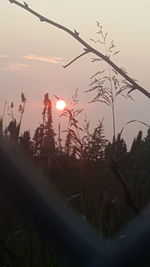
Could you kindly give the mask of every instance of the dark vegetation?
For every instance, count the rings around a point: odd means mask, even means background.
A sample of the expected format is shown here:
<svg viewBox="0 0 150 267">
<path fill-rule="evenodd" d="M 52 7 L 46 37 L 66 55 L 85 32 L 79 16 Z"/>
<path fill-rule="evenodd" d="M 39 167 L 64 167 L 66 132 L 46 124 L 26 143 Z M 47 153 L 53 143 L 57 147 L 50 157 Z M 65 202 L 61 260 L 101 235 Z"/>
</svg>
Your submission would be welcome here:
<svg viewBox="0 0 150 267">
<path fill-rule="evenodd" d="M 83 40 L 80 36 L 79 32 L 71 30 L 43 16 L 30 8 L 28 4 L 24 2 L 23 4 L 15 0 L 8 0 L 40 19 L 41 22 L 45 22 L 56 27 L 70 35 L 80 43 L 83 47 L 84 52 L 64 66 L 64 69 L 75 61 L 86 54 L 92 53 L 96 58 L 91 59 L 93 62 L 103 60 L 107 65 L 106 69 L 98 72 L 91 77 L 90 92 L 97 92 L 91 103 L 96 101 L 104 103 L 110 107 L 112 112 L 113 134 L 113 141 L 106 140 L 103 125 L 103 120 L 100 120 L 97 126 L 91 134 L 89 122 L 85 117 L 85 123 L 82 127 L 79 125 L 78 116 L 83 111 L 77 107 L 77 91 L 73 97 L 73 107 L 70 109 L 66 108 L 63 112 L 61 116 L 65 116 L 68 121 L 66 129 L 65 142 L 62 138 L 60 124 L 57 135 L 53 126 L 51 101 L 48 94 L 45 94 L 43 104 L 42 116 L 40 125 L 35 130 L 32 138 L 29 131 L 20 132 L 26 101 L 24 94 L 21 95 L 21 104 L 19 107 L 20 118 L 18 122 L 13 114 L 14 105 L 12 102 L 9 108 L 11 120 L 8 126 L 4 127 L 3 123 L 6 107 L 5 103 L 4 111 L 0 118 L 0 141 L 14 142 L 18 144 L 27 156 L 36 165 L 49 181 L 50 185 L 55 187 L 57 191 L 61 193 L 65 196 L 66 200 L 65 208 L 73 207 L 95 230 L 106 238 L 110 238 L 116 234 L 126 223 L 139 214 L 145 207 L 149 205 L 150 197 L 150 166 L 149 162 L 150 154 L 150 128 L 148 128 L 146 137 L 142 137 L 141 130 L 134 139 L 129 152 L 125 142 L 122 137 L 122 131 L 117 135 L 116 130 L 115 99 L 120 95 L 132 99 L 131 92 L 135 90 L 139 91 L 150 99 L 150 93 L 138 84 L 135 79 L 131 78 L 124 69 L 120 68 L 111 61 L 111 57 L 118 53 L 115 49 L 114 41 L 108 42 L 107 35 L 103 33 L 102 27 L 97 21 L 98 31 L 98 39 L 91 41 L 103 45 L 104 53 L 100 52 Z M 23 220 L 16 209 L 12 204 L 6 191 L 0 184 L 0 212 L 1 216 L 0 225 L 1 232 L 0 237 L 0 266 L 22 266 L 26 267 L 31 266 L 66 266 L 67 264 L 65 257 L 59 255 L 54 251 L 53 246 L 49 249 L 46 243 L 39 238 L 34 228 Z"/>
<path fill-rule="evenodd" d="M 23 92 L 21 96 L 21 103 L 19 107 L 20 117 L 18 123 L 13 114 L 14 105 L 12 102 L 9 109 L 10 110 L 11 120 L 7 128 L 3 128 L 3 118 L 5 114 L 2 114 L 0 122 L 0 138 L 3 143 L 3 138 L 9 142 L 16 142 L 33 162 L 45 175 L 52 186 L 54 185 L 57 191 L 62 193 L 66 199 L 66 208 L 72 207 L 82 216 L 86 219 L 88 223 L 107 238 L 114 236 L 120 229 L 124 225 L 139 213 L 145 207 L 149 205 L 150 197 L 150 167 L 149 163 L 150 151 L 150 129 L 148 129 L 146 137 L 142 138 L 141 130 L 133 141 L 129 151 L 127 151 L 127 146 L 120 133 L 112 142 L 106 140 L 103 127 L 103 121 L 99 121 L 97 126 L 91 134 L 90 131 L 89 122 L 86 117 L 84 127 L 80 127 L 78 117 L 82 110 L 78 108 L 77 91 L 73 97 L 73 105 L 70 110 L 66 108 L 63 112 L 61 116 L 65 116 L 68 121 L 64 143 L 62 140 L 60 127 L 57 136 L 53 127 L 51 101 L 46 93 L 44 97 L 41 123 L 35 131 L 32 138 L 29 131 L 20 132 L 23 115 L 25 109 L 26 99 Z M 0 259 L 1 261 L 0 266 L 63 266 L 63 260 L 57 255 L 53 249 L 49 250 L 45 242 L 40 240 L 35 230 L 29 225 L 25 223 L 9 200 L 7 193 L 4 188 L 0 187 L 1 197 L 0 206 L 1 218 L 0 225 L 1 229 L 0 244 L 1 248 Z"/>
</svg>

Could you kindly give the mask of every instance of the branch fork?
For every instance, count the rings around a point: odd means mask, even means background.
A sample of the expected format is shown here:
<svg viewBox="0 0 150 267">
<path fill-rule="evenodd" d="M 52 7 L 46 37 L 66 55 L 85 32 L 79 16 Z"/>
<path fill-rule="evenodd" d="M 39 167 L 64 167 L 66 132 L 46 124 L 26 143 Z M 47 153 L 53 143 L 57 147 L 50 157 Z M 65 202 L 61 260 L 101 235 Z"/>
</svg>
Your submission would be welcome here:
<svg viewBox="0 0 150 267">
<path fill-rule="evenodd" d="M 7 0 L 11 3 L 13 3 L 18 6 L 24 9 L 41 20 L 39 21 L 43 22 L 43 21 L 51 25 L 55 26 L 55 27 L 64 31 L 70 35 L 85 47 L 84 49 L 86 49 L 84 53 L 81 54 L 71 61 L 66 65 L 63 67 L 65 68 L 70 65 L 79 58 L 90 52 L 94 54 L 104 61 L 109 65 L 126 80 L 133 86 L 131 87 L 139 91 L 143 94 L 150 99 L 150 92 L 141 86 L 133 79 L 119 67 L 114 63 L 110 60 L 110 58 L 106 56 L 91 46 L 80 37 L 78 32 L 75 30 L 73 31 L 64 26 L 53 21 L 45 17 L 33 10 L 34 9 L 29 8 L 28 4 L 25 1 L 23 5 L 19 2 L 15 0 Z"/>
</svg>

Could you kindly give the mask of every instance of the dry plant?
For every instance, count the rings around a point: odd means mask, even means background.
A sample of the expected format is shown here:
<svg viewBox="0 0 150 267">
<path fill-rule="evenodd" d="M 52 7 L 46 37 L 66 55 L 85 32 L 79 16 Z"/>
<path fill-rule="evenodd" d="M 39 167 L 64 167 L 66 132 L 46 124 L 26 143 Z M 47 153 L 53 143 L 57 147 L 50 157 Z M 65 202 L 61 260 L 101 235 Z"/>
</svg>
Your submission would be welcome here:
<svg viewBox="0 0 150 267">
<path fill-rule="evenodd" d="M 116 140 L 116 123 L 115 104 L 116 98 L 121 95 L 126 98 L 130 98 L 130 99 L 134 100 L 130 94 L 132 90 L 132 85 L 127 81 L 118 75 L 118 72 L 109 65 L 105 65 L 105 69 L 102 70 L 95 73 L 91 78 L 92 82 L 90 84 L 90 89 L 86 90 L 86 92 L 96 92 L 96 96 L 92 99 L 91 103 L 94 102 L 98 102 L 103 103 L 110 107 L 112 112 L 112 113 L 113 135 Z M 108 34 L 103 32 L 103 30 L 102 25 L 98 22 L 97 21 L 98 32 L 97 30 L 98 39 L 91 39 L 92 42 L 100 44 L 101 47 L 108 58 L 110 58 L 115 55 L 119 53 L 121 51 L 117 51 L 113 40 L 109 41 L 108 36 Z M 97 58 L 92 58 L 92 62 L 103 61 L 103 59 Z M 124 68 L 123 71 L 125 72 Z"/>
<path fill-rule="evenodd" d="M 14 103 L 12 101 L 9 108 L 8 106 L 8 111 L 9 111 L 8 115 L 11 116 L 11 120 L 9 124 L 7 130 L 6 128 L 6 132 L 9 132 L 11 138 L 17 141 L 19 137 L 20 133 L 21 126 L 22 122 L 23 116 L 25 109 L 26 102 L 27 100 L 23 92 L 21 94 L 21 103 L 18 108 L 19 113 L 20 115 L 19 122 L 17 122 L 16 118 L 14 116 L 13 111 L 14 107 Z"/>
<path fill-rule="evenodd" d="M 67 133 L 65 145 L 65 149 L 67 154 L 69 155 L 80 157 L 82 152 L 82 144 L 80 134 L 83 130 L 79 125 L 79 121 L 77 118 L 78 115 L 82 113 L 83 109 L 78 107 L 78 90 L 77 88 L 72 98 L 71 108 L 70 109 L 66 107 L 60 116 L 61 117 L 65 116 L 66 117 L 68 118 L 68 122 L 67 129 L 63 132 L 66 132 Z"/>
</svg>

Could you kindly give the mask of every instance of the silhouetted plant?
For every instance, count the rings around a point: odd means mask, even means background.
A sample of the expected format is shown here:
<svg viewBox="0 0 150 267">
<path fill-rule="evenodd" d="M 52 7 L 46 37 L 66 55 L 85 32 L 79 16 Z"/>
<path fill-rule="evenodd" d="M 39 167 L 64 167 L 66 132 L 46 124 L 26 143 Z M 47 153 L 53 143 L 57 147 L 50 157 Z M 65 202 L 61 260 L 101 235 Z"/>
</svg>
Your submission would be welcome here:
<svg viewBox="0 0 150 267">
<path fill-rule="evenodd" d="M 99 123 L 96 128 L 95 128 L 93 133 L 91 137 L 90 146 L 90 150 L 89 152 L 91 161 L 92 160 L 96 160 L 103 159 L 104 154 L 104 150 L 106 146 L 107 140 L 105 139 L 103 125 L 103 120 L 101 121 L 99 121 Z"/>
<path fill-rule="evenodd" d="M 10 107 L 10 113 L 12 121 L 13 120 L 15 120 L 13 112 L 14 104 L 12 101 Z"/>
<path fill-rule="evenodd" d="M 33 154 L 35 158 L 40 158 L 41 153 L 42 149 L 43 141 L 43 136 L 44 132 L 43 128 L 43 124 L 39 124 L 41 125 L 37 127 L 34 133 L 33 139 L 34 149 Z"/>
<path fill-rule="evenodd" d="M 90 134 L 89 129 L 89 123 L 86 118 L 85 123 L 84 130 L 86 134 L 82 139 L 83 141 L 83 158 L 85 158 L 89 160 L 93 160 L 96 161 L 104 158 L 104 154 L 105 148 L 107 144 L 107 141 L 104 134 L 103 122 L 103 118 L 101 121 L 100 120 L 97 126 L 94 130 L 92 134 Z"/>
<path fill-rule="evenodd" d="M 2 114 L 0 117 L 1 120 L 3 121 L 5 114 L 7 103 L 7 101 L 5 101 Z"/>
<path fill-rule="evenodd" d="M 119 133 L 116 139 L 116 141 L 114 137 L 112 143 L 109 142 L 106 148 L 105 152 L 105 156 L 106 158 L 111 160 L 112 159 L 120 162 L 125 160 L 125 156 L 127 153 L 127 146 L 124 140 Z"/>
<path fill-rule="evenodd" d="M 22 94 L 21 92 L 21 104 L 19 106 L 18 110 L 20 114 L 19 122 L 18 123 L 15 117 L 14 119 L 13 111 L 14 105 L 12 101 L 10 107 L 8 107 L 9 113 L 10 111 L 9 115 L 11 116 L 11 120 L 7 128 L 7 132 L 9 133 L 10 138 L 16 141 L 17 142 L 19 137 L 21 125 L 22 123 L 23 116 L 25 109 L 26 99 L 23 92 Z"/>
<path fill-rule="evenodd" d="M 0 140 L 2 140 L 3 136 L 3 122 L 1 118 L 0 120 Z"/>
<path fill-rule="evenodd" d="M 82 151 L 82 146 L 80 134 L 83 130 L 79 125 L 79 121 L 77 120 L 77 116 L 84 110 L 78 107 L 78 90 L 77 88 L 73 96 L 72 97 L 72 101 L 71 105 L 72 107 L 70 109 L 66 107 L 60 116 L 60 117 L 64 116 L 67 117 L 68 121 L 67 129 L 63 132 L 66 132 L 65 151 L 69 156 L 76 157 L 80 158 Z"/>
<path fill-rule="evenodd" d="M 5 100 L 3 111 L 1 116 L 0 114 L 0 140 L 1 142 L 4 136 L 4 131 L 5 133 L 3 126 L 3 122 L 6 109 L 7 102 Z"/>
<path fill-rule="evenodd" d="M 100 71 L 99 71 L 91 77 L 92 81 L 90 84 L 90 89 L 86 90 L 86 92 L 91 92 L 96 91 L 96 96 L 92 99 L 91 103 L 96 102 L 104 103 L 110 107 L 112 112 L 113 131 L 113 135 L 115 139 L 116 137 L 116 124 L 115 105 L 115 101 L 118 96 L 121 95 L 127 98 L 127 97 L 133 99 L 130 94 L 129 88 L 131 91 L 132 87 L 131 84 L 124 79 L 120 78 L 117 71 L 110 67 L 110 65 L 104 69 Z M 98 29 L 97 34 L 99 35 L 99 39 L 96 40 L 92 39 L 90 40 L 101 45 L 104 49 L 105 56 L 109 58 L 119 53 L 121 51 L 116 51 L 116 47 L 113 40 L 109 42 L 107 33 L 104 33 L 102 27 L 98 21 L 97 24 Z M 96 58 L 92 58 L 92 62 L 102 61 L 104 59 Z M 124 68 L 123 71 L 125 72 Z"/>
<path fill-rule="evenodd" d="M 142 131 L 140 130 L 136 138 L 134 138 L 133 143 L 132 141 L 130 152 L 133 153 L 138 149 L 139 149 L 139 148 L 143 142 L 142 137 Z"/>
<path fill-rule="evenodd" d="M 11 121 L 10 122 L 7 128 L 9 135 L 10 139 L 11 139 L 17 142 L 19 135 L 19 128 L 20 128 L 16 121 L 16 119 L 15 119 Z"/>
<path fill-rule="evenodd" d="M 43 113 L 42 111 L 43 121 L 43 137 L 42 152 L 42 156 L 46 157 L 47 157 L 48 161 L 52 161 L 50 160 L 54 157 L 55 151 L 55 134 L 54 132 L 52 122 L 53 124 L 52 117 L 52 104 L 48 94 L 47 92 L 44 97 L 43 106 L 44 104 Z M 44 155 L 45 153 L 45 156 Z"/>
<path fill-rule="evenodd" d="M 21 146 L 23 150 L 27 153 L 27 155 L 31 157 L 33 152 L 33 142 L 31 140 L 30 131 L 24 131 L 19 138 L 19 142 L 18 142 Z"/>
<path fill-rule="evenodd" d="M 21 96 L 21 104 L 20 104 L 18 109 L 20 114 L 20 119 L 18 125 L 18 136 L 19 136 L 21 125 L 23 117 L 24 112 L 25 110 L 25 106 L 27 99 L 26 99 L 24 94 L 22 91 Z"/>
<path fill-rule="evenodd" d="M 54 160 L 55 154 L 55 135 L 53 127 L 52 114 L 52 104 L 48 94 L 47 92 L 44 96 L 42 116 L 42 122 L 38 128 L 35 131 L 33 139 L 34 149 L 33 147 L 34 153 L 34 157 L 40 160 L 42 164 L 42 165 L 46 166 L 46 165 L 50 167 L 53 160 Z"/>
</svg>

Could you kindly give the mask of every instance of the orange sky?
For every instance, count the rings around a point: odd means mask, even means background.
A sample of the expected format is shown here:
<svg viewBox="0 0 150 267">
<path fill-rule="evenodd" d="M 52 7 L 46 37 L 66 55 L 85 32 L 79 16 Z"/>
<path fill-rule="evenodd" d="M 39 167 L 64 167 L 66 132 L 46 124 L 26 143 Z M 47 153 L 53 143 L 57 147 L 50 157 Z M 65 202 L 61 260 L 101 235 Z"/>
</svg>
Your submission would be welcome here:
<svg viewBox="0 0 150 267">
<path fill-rule="evenodd" d="M 111 113 L 109 108 L 101 104 L 88 104 L 94 95 L 84 93 L 85 90 L 89 89 L 90 77 L 97 71 L 104 67 L 101 62 L 95 63 L 91 63 L 92 54 L 80 59 L 66 69 L 62 69 L 62 65 L 67 63 L 83 51 L 82 46 L 65 33 L 51 26 L 44 23 L 40 23 L 37 19 L 18 7 L 12 4 L 7 0 L 2 0 L 0 4 L 1 13 L 0 18 L 1 35 L 0 54 L 0 113 L 2 109 L 5 99 L 9 102 L 13 101 L 18 105 L 20 98 L 20 93 L 23 91 L 28 100 L 24 121 L 23 129 L 35 128 L 40 121 L 40 118 L 43 96 L 47 91 L 54 102 L 54 94 L 64 98 L 68 103 L 77 87 L 79 90 L 79 99 L 81 103 L 81 107 L 86 109 L 91 122 L 92 127 L 96 126 L 98 120 L 105 116 L 104 124 L 107 138 L 111 138 L 112 134 L 111 119 Z M 115 42 L 117 49 L 121 51 L 113 60 L 121 67 L 125 67 L 131 77 L 135 77 L 144 88 L 150 91 L 150 81 L 149 77 L 150 63 L 150 18 L 149 14 L 150 6 L 150 0 L 145 0 L 141 1 L 137 0 L 102 0 L 75 0 L 54 1 L 46 0 L 31 0 L 26 2 L 34 9 L 52 19 L 66 26 L 71 29 L 75 29 L 79 31 L 82 38 L 93 45 L 89 38 L 96 38 L 96 21 L 100 21 L 103 26 L 104 31 L 108 33 L 109 38 Z M 125 100 L 120 98 L 116 104 L 116 108 L 117 130 L 119 131 L 125 122 L 132 119 L 138 119 L 150 124 L 149 114 L 150 108 L 150 104 L 148 99 L 137 91 L 133 95 L 136 101 Z M 126 128 L 124 134 L 130 141 L 140 128 L 147 129 L 138 124 L 133 127 L 129 126 Z M 101 51 L 101 45 L 95 47 Z"/>
</svg>

